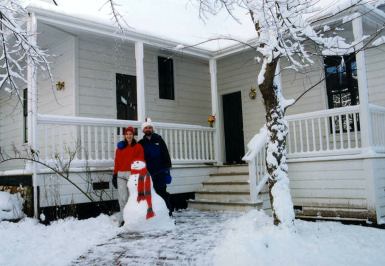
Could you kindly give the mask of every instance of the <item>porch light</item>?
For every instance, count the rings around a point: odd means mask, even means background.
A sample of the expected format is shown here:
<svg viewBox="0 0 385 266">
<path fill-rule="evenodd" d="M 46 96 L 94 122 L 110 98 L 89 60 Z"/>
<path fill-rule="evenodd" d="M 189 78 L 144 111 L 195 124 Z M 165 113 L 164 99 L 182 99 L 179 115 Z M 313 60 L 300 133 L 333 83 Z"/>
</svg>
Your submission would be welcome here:
<svg viewBox="0 0 385 266">
<path fill-rule="evenodd" d="M 257 96 L 256 89 L 255 87 L 251 87 L 250 90 L 249 94 L 249 98 L 253 100 L 256 99 L 256 94 Z"/>
<path fill-rule="evenodd" d="M 56 87 L 57 91 L 59 91 L 64 90 L 65 86 L 65 82 L 63 81 L 59 81 L 56 83 Z"/>
</svg>

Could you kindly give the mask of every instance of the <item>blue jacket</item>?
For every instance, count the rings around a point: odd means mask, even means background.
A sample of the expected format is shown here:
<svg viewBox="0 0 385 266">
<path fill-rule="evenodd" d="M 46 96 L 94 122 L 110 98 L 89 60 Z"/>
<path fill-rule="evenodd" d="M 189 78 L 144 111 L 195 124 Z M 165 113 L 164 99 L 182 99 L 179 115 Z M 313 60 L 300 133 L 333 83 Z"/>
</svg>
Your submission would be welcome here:
<svg viewBox="0 0 385 266">
<path fill-rule="evenodd" d="M 144 155 L 148 171 L 149 171 L 151 175 L 156 175 L 168 170 L 172 167 L 169 152 L 165 143 L 161 136 L 155 133 L 151 134 L 151 139 L 148 139 L 145 135 L 139 142 L 142 146 L 144 150 Z"/>
</svg>

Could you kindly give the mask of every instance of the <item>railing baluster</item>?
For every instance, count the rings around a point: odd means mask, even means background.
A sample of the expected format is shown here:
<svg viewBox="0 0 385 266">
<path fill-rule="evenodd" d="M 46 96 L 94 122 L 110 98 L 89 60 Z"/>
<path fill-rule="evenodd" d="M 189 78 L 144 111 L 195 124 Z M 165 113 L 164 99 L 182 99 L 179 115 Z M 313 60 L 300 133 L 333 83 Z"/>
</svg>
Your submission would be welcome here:
<svg viewBox="0 0 385 266">
<path fill-rule="evenodd" d="M 92 159 L 91 152 L 92 154 L 91 149 L 91 126 L 88 126 L 87 129 L 88 141 L 87 139 L 88 143 L 88 146 L 87 157 L 89 157 L 85 159 L 91 160 Z"/>
<path fill-rule="evenodd" d="M 111 127 L 107 127 L 107 144 L 106 142 L 107 146 L 107 160 L 110 160 L 114 157 L 112 156 L 111 155 Z"/>
<path fill-rule="evenodd" d="M 194 146 L 193 159 L 196 160 L 197 160 L 197 155 L 198 145 L 197 138 L 195 129 L 192 133 L 193 137 L 192 136 L 193 140 L 193 148 Z"/>
<path fill-rule="evenodd" d="M 56 126 L 54 125 L 52 125 L 51 128 L 51 139 L 50 137 L 51 146 L 50 151 L 51 149 L 51 158 L 55 158 L 55 152 L 56 154 L 55 150 L 56 146 L 54 144 L 54 139 L 56 139 L 55 134 L 55 130 Z"/>
<path fill-rule="evenodd" d="M 333 150 L 336 150 L 336 135 L 335 122 L 333 114 L 332 116 L 332 125 L 333 141 Z"/>
<path fill-rule="evenodd" d="M 300 138 L 300 151 L 302 154 L 303 150 L 303 143 L 302 128 L 302 122 L 303 121 L 299 120 L 299 124 Z"/>
<path fill-rule="evenodd" d="M 105 131 L 104 133 L 105 129 L 104 127 L 100 127 L 101 131 L 101 160 L 105 160 L 106 159 L 105 156 Z"/>
<path fill-rule="evenodd" d="M 340 135 L 340 149 L 343 149 L 344 148 L 343 137 L 343 126 L 341 113 L 338 117 L 339 121 Z"/>
<path fill-rule="evenodd" d="M 178 129 L 178 136 L 179 134 L 178 140 L 179 156 L 180 159 L 183 160 L 184 151 L 183 136 L 183 131 L 182 129 Z"/>
<path fill-rule="evenodd" d="M 62 136 L 63 130 L 62 131 L 60 127 L 59 129 L 59 149 L 60 159 L 63 160 L 64 158 L 63 140 L 63 134 Z"/>
<path fill-rule="evenodd" d="M 306 151 L 308 152 L 310 151 L 309 136 L 308 124 L 308 120 L 306 118 L 305 122 L 305 126 L 306 140 Z"/>
<path fill-rule="evenodd" d="M 47 130 L 48 125 L 43 125 L 44 131 L 44 153 L 45 153 L 44 155 L 45 161 L 48 161 L 49 156 L 48 155 L 48 129 Z"/>
<path fill-rule="evenodd" d="M 316 142 L 315 137 L 316 139 L 315 132 L 314 119 L 311 119 L 312 129 L 312 135 L 313 139 L 312 137 L 313 145 L 313 150 L 315 153 L 316 149 Z"/>
<path fill-rule="evenodd" d="M 323 149 L 323 143 L 322 132 L 321 123 L 321 119 L 319 116 L 318 120 L 319 136 L 319 144 L 320 146 L 319 151 L 322 151 Z"/>
<path fill-rule="evenodd" d="M 192 137 L 191 130 L 188 130 L 188 138 L 189 148 L 189 152 L 188 159 L 191 160 L 193 159 L 192 146 L 192 141 L 193 143 Z"/>
<path fill-rule="evenodd" d="M 200 159 L 203 160 L 204 158 L 204 138 L 203 131 L 201 131 L 200 134 L 201 150 Z"/>
<path fill-rule="evenodd" d="M 350 122 L 349 115 L 347 112 L 345 119 L 346 119 L 347 135 L 348 149 L 352 148 L 351 147 L 350 129 Z"/>
<path fill-rule="evenodd" d="M 330 150 L 329 141 L 330 141 L 329 138 L 329 123 L 328 118 L 326 115 L 324 118 L 325 128 L 326 144 L 326 150 Z"/>
<path fill-rule="evenodd" d="M 206 147 L 205 154 L 205 158 L 203 159 L 208 160 L 210 158 L 209 153 L 209 140 L 207 132 L 208 133 L 207 131 L 204 132 L 205 136 L 205 143 Z"/>
<path fill-rule="evenodd" d="M 214 136 L 213 131 L 210 131 L 209 134 L 209 145 L 210 155 L 208 156 L 211 156 L 207 159 L 214 160 L 215 156 L 214 155 L 214 151 L 213 138 Z"/>
<path fill-rule="evenodd" d="M 291 149 L 292 144 L 291 139 L 291 135 L 290 131 L 291 133 L 290 126 L 291 124 L 289 120 L 287 123 L 288 127 L 287 138 L 287 152 L 288 154 L 292 152 L 292 147 Z"/>
<path fill-rule="evenodd" d="M 85 143 L 84 131 L 84 127 L 82 124 L 80 127 L 80 152 L 81 156 L 80 160 L 84 160 L 85 158 L 85 145 L 86 141 Z"/>
<path fill-rule="evenodd" d="M 355 142 L 355 147 L 358 148 L 358 135 L 357 120 L 357 115 L 355 112 L 353 115 L 354 128 Z"/>
<path fill-rule="evenodd" d="M 295 153 L 297 153 L 297 140 L 296 127 L 296 123 L 297 122 L 293 121 L 293 127 L 294 139 L 294 143 Z"/>
<path fill-rule="evenodd" d="M 187 160 L 188 158 L 188 152 L 187 147 L 188 143 L 186 142 L 188 142 L 187 135 L 187 131 L 185 130 L 183 130 L 183 134 L 184 150 L 184 159 Z"/>
<path fill-rule="evenodd" d="M 98 129 L 95 125 L 94 130 L 94 136 L 95 142 L 94 146 L 95 150 L 95 160 L 98 160 L 99 158 L 99 150 L 98 135 Z"/>
</svg>

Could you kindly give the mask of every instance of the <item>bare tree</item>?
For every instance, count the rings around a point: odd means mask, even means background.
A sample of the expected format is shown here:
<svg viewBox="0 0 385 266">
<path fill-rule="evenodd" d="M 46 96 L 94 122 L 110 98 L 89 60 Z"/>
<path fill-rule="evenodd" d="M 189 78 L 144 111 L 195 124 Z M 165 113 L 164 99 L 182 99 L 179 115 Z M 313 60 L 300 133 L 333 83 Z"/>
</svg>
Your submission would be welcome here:
<svg viewBox="0 0 385 266">
<path fill-rule="evenodd" d="M 332 34 L 328 35 L 323 31 L 316 30 L 306 18 L 314 14 L 314 6 L 321 0 L 198 0 L 200 7 L 200 15 L 207 13 L 215 14 L 221 9 L 225 9 L 232 15 L 235 8 L 242 8 L 248 12 L 256 33 L 256 39 L 253 44 L 257 54 L 261 59 L 261 68 L 257 76 L 258 86 L 263 98 L 266 115 L 266 125 L 268 136 L 266 163 L 269 176 L 268 182 L 271 205 L 273 210 L 274 224 L 292 224 L 294 220 L 294 211 L 289 189 L 288 168 L 286 161 L 287 152 L 286 147 L 286 140 L 288 132 L 288 127 L 285 117 L 286 108 L 293 104 L 296 100 L 286 100 L 279 85 L 275 80 L 278 63 L 281 58 L 286 58 L 289 63 L 290 68 L 299 71 L 313 64 L 312 56 L 316 54 L 322 55 L 321 51 L 327 50 L 329 54 L 353 51 L 356 43 L 347 43 L 344 38 Z M 363 1 L 357 0 L 351 3 L 357 5 L 362 4 Z M 344 11 L 340 9 L 336 13 Z"/>
<path fill-rule="evenodd" d="M 27 22 L 29 15 L 26 9 L 20 5 L 19 1 L 15 0 L 5 0 L 0 2 L 0 62 L 1 66 L 0 73 L 0 90 L 4 90 L 8 92 L 12 95 L 16 95 L 21 102 L 22 98 L 20 91 L 19 84 L 27 84 L 26 77 L 27 62 L 42 70 L 47 72 L 52 81 L 52 75 L 47 58 L 47 54 L 36 45 L 32 39 L 33 36 L 27 31 Z"/>
<path fill-rule="evenodd" d="M 18 96 L 17 97 L 21 103 L 23 97 L 21 91 L 27 82 L 26 75 L 28 64 L 33 64 L 31 65 L 47 74 L 51 82 L 51 86 L 53 89 L 53 75 L 51 71 L 50 64 L 48 59 L 49 55 L 45 50 L 40 49 L 33 39 L 37 37 L 30 34 L 33 34 L 27 31 L 27 22 L 30 15 L 27 9 L 22 6 L 19 0 L 4 0 L 0 2 L 0 48 L 0 91 L 3 90 L 14 96 Z M 129 27 L 120 13 L 114 0 L 106 0 L 105 4 L 101 7 L 107 6 L 111 11 L 111 18 L 122 33 Z M 51 3 L 58 5 L 54 0 Z"/>
</svg>

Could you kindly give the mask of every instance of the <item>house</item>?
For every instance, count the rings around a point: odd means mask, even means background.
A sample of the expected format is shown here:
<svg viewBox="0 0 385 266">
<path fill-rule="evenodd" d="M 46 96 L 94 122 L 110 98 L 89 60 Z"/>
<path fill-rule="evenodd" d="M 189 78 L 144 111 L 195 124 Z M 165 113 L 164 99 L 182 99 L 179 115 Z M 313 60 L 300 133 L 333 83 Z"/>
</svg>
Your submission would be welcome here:
<svg viewBox="0 0 385 266">
<path fill-rule="evenodd" d="M 31 4 L 28 8 L 31 13 L 28 23 L 33 32 L 38 32 L 37 43 L 55 56 L 51 57 L 55 83 L 53 91 L 46 73 L 29 68 L 29 81 L 24 92 L 27 100 L 18 105 L 2 91 L 0 95 L 0 147 L 10 152 L 14 146 L 21 150 L 29 145 L 38 152 L 40 161 L 55 167 L 73 155 L 68 178 L 87 193 L 82 193 L 64 178 L 60 178 L 50 170 L 38 163 L 15 161 L 0 165 L 0 185 L 22 185 L 33 188 L 33 203 L 35 216 L 59 205 L 70 209 L 74 204 L 90 210 L 91 204 L 87 195 L 112 205 L 117 193 L 110 185 L 115 145 L 121 137 L 122 128 L 131 125 L 138 128 L 145 117 L 151 117 L 155 123 L 156 130 L 163 136 L 169 148 L 173 162 L 171 193 L 182 195 L 196 194 L 196 200 L 189 203 L 199 208 L 219 208 L 223 205 L 270 208 L 265 194 L 264 141 L 254 136 L 264 124 L 264 109 L 260 94 L 255 89 L 256 74 L 259 68 L 253 49 L 237 44 L 218 50 L 187 46 L 182 50 L 174 50 L 180 42 L 137 31 L 128 31 L 121 35 L 112 25 L 68 13 L 48 4 Z M 300 74 L 286 68 L 287 63 L 281 62 L 280 80 L 285 98 L 296 98 L 312 85 L 319 83 L 286 112 L 289 125 L 288 158 L 292 197 L 298 216 L 368 220 L 379 223 L 385 222 L 385 134 L 383 128 L 385 117 L 384 69 L 385 65 L 384 45 L 364 50 L 359 49 L 364 44 L 358 43 L 359 53 L 315 58 L 316 63 Z M 344 31 L 338 32 L 349 40 L 360 40 L 363 35 L 372 34 L 385 23 L 385 10 L 364 4 L 349 8 L 333 17 L 317 17 L 316 26 L 344 24 Z M 251 139 L 260 143 L 258 150 L 248 149 L 247 145 Z M 208 115 L 216 115 L 213 127 L 207 126 Z M 351 21 L 343 22 L 347 15 L 360 14 Z M 241 160 L 246 154 L 247 165 Z M 321 81 L 326 72 L 326 81 Z"/>
</svg>

